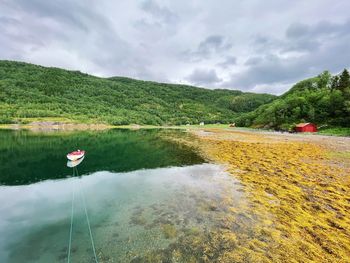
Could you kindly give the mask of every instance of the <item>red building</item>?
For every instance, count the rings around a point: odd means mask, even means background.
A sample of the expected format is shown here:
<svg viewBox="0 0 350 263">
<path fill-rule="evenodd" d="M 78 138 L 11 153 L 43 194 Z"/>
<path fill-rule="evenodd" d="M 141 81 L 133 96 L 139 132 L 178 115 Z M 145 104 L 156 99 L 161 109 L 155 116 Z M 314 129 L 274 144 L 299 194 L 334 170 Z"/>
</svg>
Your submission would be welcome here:
<svg viewBox="0 0 350 263">
<path fill-rule="evenodd" d="M 295 126 L 295 131 L 298 132 L 317 132 L 317 126 L 315 124 L 311 123 L 300 123 Z"/>
</svg>

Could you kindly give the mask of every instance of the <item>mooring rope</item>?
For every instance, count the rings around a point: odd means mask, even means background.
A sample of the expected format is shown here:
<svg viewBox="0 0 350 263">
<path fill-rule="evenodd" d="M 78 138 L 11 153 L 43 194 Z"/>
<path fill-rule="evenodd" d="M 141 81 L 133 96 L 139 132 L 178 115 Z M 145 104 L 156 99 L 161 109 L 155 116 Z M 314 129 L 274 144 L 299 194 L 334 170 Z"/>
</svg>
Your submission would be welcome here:
<svg viewBox="0 0 350 263">
<path fill-rule="evenodd" d="M 69 238 L 69 242 L 68 251 L 67 262 L 70 263 L 71 246 L 72 242 L 72 235 L 73 227 L 74 211 L 74 203 L 75 195 L 74 186 L 72 192 L 72 193 L 71 216 L 70 233 Z M 73 177 L 74 175 L 74 168 L 73 170 Z"/>
<path fill-rule="evenodd" d="M 92 233 L 87 209 L 86 204 L 84 190 L 81 184 L 80 191 L 81 189 L 81 194 L 83 201 L 84 208 L 87 222 L 90 236 L 92 247 L 95 259 L 95 262 L 98 263 L 98 261 L 95 248 L 93 237 Z M 77 168 L 76 169 L 76 173 L 79 177 Z"/>
</svg>

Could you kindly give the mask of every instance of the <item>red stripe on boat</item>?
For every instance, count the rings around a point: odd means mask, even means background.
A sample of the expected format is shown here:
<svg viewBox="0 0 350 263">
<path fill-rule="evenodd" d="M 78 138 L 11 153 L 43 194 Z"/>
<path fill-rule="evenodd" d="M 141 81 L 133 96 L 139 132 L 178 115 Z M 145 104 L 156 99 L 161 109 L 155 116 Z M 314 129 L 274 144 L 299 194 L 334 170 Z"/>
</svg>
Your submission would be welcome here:
<svg viewBox="0 0 350 263">
<path fill-rule="evenodd" d="M 85 153 L 85 151 L 75 151 L 68 154 L 69 155 L 80 155 Z"/>
</svg>

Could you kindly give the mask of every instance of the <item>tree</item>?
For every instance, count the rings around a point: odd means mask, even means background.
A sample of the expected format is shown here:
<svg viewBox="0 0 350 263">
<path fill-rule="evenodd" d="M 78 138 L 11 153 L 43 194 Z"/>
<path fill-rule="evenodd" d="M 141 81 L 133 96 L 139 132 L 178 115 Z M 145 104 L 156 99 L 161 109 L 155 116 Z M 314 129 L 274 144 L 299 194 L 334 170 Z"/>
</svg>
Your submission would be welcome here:
<svg viewBox="0 0 350 263">
<path fill-rule="evenodd" d="M 331 89 L 332 91 L 339 90 L 339 77 L 340 76 L 336 75 L 332 78 L 331 83 Z"/>
<path fill-rule="evenodd" d="M 339 89 L 343 92 L 345 92 L 350 86 L 350 75 L 348 71 L 346 70 L 348 69 L 344 69 L 339 78 Z"/>
<path fill-rule="evenodd" d="M 318 76 L 319 80 L 317 84 L 319 89 L 324 88 L 328 88 L 330 85 L 332 78 L 332 76 L 329 71 L 325 70 L 327 71 L 325 71 Z"/>
</svg>

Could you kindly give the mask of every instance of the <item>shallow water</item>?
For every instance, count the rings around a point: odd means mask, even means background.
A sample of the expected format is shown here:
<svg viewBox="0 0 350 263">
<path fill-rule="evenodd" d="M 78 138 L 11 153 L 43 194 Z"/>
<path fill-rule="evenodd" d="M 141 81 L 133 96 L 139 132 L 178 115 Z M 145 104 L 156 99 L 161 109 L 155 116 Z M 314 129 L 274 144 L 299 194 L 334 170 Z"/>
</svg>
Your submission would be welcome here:
<svg viewBox="0 0 350 263">
<path fill-rule="evenodd" d="M 98 262 L 145 262 L 144 258 L 151 253 L 160 255 L 188 233 L 203 232 L 215 230 L 227 208 L 227 197 L 230 197 L 230 207 L 244 200 L 239 182 L 225 172 L 224 168 L 218 165 L 206 163 L 189 148 L 162 140 L 161 131 L 129 131 L 114 130 L 100 133 L 34 134 L 28 132 L 0 132 L 1 143 L 0 186 L 0 262 L 67 262 L 69 253 L 69 262 L 95 262 L 94 247 Z M 65 153 L 75 147 L 87 150 L 86 158 L 74 169 L 66 167 Z M 178 136 L 188 136 L 179 132 Z M 90 236 L 88 221 L 91 229 Z M 70 234 L 72 238 L 69 246 Z"/>
</svg>

